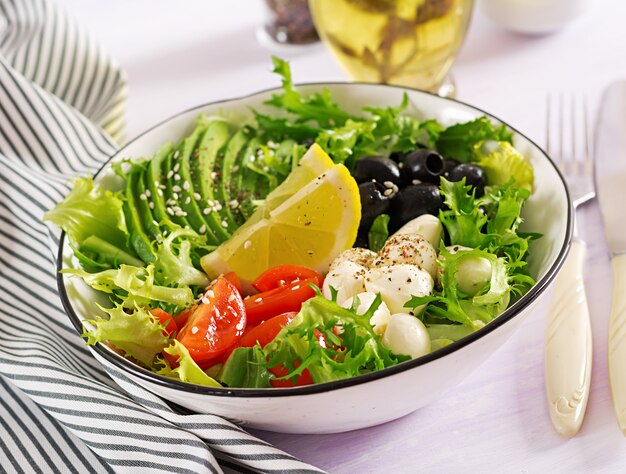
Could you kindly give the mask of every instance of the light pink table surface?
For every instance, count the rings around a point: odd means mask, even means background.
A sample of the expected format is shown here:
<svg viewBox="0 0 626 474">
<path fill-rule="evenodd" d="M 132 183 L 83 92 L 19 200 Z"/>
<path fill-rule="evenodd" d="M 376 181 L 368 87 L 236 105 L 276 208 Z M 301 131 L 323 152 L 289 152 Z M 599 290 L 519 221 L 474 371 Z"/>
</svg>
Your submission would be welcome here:
<svg viewBox="0 0 626 474">
<path fill-rule="evenodd" d="M 619 431 L 613 417 L 607 380 L 606 339 L 611 280 L 598 210 L 594 202 L 584 210 L 582 222 L 589 245 L 586 280 L 594 331 L 594 361 L 590 401 L 582 431 L 572 440 L 561 439 L 552 429 L 545 404 L 543 385 L 543 343 L 547 306 L 540 306 L 509 342 L 458 386 L 435 403 L 403 419 L 374 428 L 337 435 L 288 435 L 259 432 L 260 436 L 308 462 L 335 473 L 380 472 L 512 472 L 533 473 L 556 472 L 626 472 L 626 440 Z M 80 20 L 127 71 L 129 80 L 128 137 L 132 137 L 154 124 L 186 108 L 206 102 L 238 96 L 278 85 L 278 80 L 270 72 L 270 53 L 255 41 L 255 31 L 262 17 L 261 0 L 196 0 L 192 1 L 140 0 L 63 0 L 59 1 Z M 507 33 L 486 19 L 480 11 L 480 0 L 463 50 L 454 68 L 460 99 L 477 106 L 505 120 L 541 144 L 544 139 L 546 93 L 585 93 L 594 114 L 603 87 L 614 79 L 626 76 L 626 2 L 615 0 L 596 0 L 591 3 L 586 15 L 558 33 L 543 37 L 525 37 Z M 328 52 L 321 46 L 290 57 L 295 81 L 346 80 Z M 392 392 L 385 403 L 394 403 Z"/>
</svg>

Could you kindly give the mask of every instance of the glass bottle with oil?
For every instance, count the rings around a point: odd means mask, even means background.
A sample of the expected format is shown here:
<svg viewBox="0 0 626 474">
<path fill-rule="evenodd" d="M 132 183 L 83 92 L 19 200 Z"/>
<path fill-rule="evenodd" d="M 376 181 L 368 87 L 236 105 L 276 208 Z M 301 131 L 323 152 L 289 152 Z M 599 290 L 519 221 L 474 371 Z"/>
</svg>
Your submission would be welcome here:
<svg viewBox="0 0 626 474">
<path fill-rule="evenodd" d="M 312 15 L 318 33 L 350 77 L 358 81 L 395 84 L 433 91 L 437 91 L 446 76 L 466 33 L 473 7 L 473 0 L 309 0 Z"/>
</svg>

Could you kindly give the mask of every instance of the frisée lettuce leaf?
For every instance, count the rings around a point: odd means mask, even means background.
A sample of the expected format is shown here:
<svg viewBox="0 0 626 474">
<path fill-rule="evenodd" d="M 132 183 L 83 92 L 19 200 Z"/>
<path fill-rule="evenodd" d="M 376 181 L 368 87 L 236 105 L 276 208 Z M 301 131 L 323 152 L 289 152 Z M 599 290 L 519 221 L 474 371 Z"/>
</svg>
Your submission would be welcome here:
<svg viewBox="0 0 626 474">
<path fill-rule="evenodd" d="M 99 307 L 110 317 L 106 318 L 101 317 L 83 322 L 84 330 L 83 337 L 87 338 L 87 344 L 93 345 L 99 342 L 107 342 L 113 345 L 116 349 L 124 351 L 126 357 L 132 357 L 147 366 L 151 366 L 155 356 L 170 344 L 170 337 L 165 330 L 165 326 L 150 314 L 148 310 L 138 306 L 128 310 L 121 305 L 116 305 L 111 308 Z"/>
<path fill-rule="evenodd" d="M 175 338 L 170 345 L 162 350 L 176 360 L 176 367 L 172 367 L 166 358 L 162 361 L 163 367 L 156 371 L 158 374 L 185 382 L 206 386 L 215 387 L 221 387 L 222 385 L 207 374 L 197 365 L 190 355 L 186 347 Z"/>
</svg>

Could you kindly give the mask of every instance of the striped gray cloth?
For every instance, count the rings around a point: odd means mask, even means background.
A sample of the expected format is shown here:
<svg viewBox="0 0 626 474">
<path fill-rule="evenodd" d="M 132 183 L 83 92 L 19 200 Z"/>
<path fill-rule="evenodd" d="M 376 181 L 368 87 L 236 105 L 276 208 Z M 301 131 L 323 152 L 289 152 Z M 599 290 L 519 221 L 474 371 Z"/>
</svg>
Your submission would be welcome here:
<svg viewBox="0 0 626 474">
<path fill-rule="evenodd" d="M 181 413 L 119 372 L 105 372 L 73 328 L 63 310 L 57 292 L 54 268 L 59 232 L 41 223 L 42 214 L 65 196 L 71 176 L 92 174 L 115 150 L 124 128 L 125 77 L 96 43 L 49 0 L 0 0 L 0 468 L 8 472 L 226 472 L 320 472 L 217 416 Z"/>
</svg>

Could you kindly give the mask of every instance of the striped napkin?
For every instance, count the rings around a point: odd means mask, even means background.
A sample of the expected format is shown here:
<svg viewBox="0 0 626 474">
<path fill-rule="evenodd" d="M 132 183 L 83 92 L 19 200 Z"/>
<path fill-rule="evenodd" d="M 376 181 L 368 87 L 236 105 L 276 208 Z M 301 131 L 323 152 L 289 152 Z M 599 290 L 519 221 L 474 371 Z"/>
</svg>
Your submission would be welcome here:
<svg viewBox="0 0 626 474">
<path fill-rule="evenodd" d="M 59 236 L 58 229 L 47 228 L 41 221 L 42 215 L 66 195 L 70 178 L 95 172 L 115 150 L 124 128 L 125 77 L 98 45 L 49 0 L 0 0 L 0 471 L 19 472 L 268 472 L 317 473 L 322 472 L 261 441 L 237 426 L 216 416 L 181 413 L 116 371 L 104 371 L 74 329 L 63 311 L 56 287 L 55 262 Z"/>
</svg>

